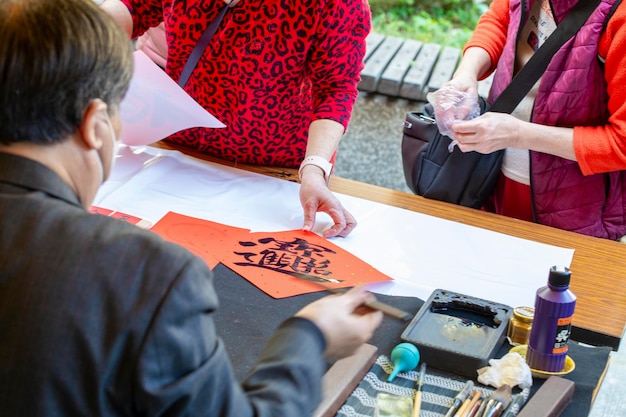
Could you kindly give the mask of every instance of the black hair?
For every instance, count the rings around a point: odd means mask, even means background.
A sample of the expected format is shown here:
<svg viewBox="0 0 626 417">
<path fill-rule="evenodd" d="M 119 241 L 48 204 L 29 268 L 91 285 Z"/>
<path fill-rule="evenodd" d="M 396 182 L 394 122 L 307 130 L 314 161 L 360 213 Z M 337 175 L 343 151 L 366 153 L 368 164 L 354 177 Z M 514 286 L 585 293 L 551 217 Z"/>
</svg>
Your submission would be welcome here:
<svg viewBox="0 0 626 417">
<path fill-rule="evenodd" d="M 114 20 L 90 0 L 1 0 L 0 5 L 0 143 L 7 145 L 11 143 L 27 141 L 40 144 L 59 142 L 76 132 L 82 122 L 85 111 L 94 99 L 101 99 L 110 107 L 109 111 L 116 110 L 128 88 L 132 74 L 132 47 L 127 36 Z"/>
</svg>

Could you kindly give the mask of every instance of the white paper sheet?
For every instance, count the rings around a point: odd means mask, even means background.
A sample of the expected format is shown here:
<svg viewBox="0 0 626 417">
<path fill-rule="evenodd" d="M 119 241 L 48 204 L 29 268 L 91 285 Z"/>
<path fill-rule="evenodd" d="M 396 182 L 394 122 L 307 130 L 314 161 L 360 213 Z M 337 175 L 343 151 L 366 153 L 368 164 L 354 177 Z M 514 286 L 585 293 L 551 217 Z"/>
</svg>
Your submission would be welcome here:
<svg viewBox="0 0 626 417">
<path fill-rule="evenodd" d="M 130 145 L 147 145 L 160 140 L 178 131 L 193 127 L 222 128 L 226 126 L 208 112 L 193 99 L 159 67 L 141 51 L 135 51 L 134 56 L 135 68 L 128 91 L 120 106 L 120 114 L 122 122 L 121 142 Z"/>
<path fill-rule="evenodd" d="M 426 300 L 436 288 L 440 288 L 515 306 L 533 306 L 536 289 L 546 284 L 549 268 L 554 265 L 570 265 L 575 251 L 510 236 L 342 194 L 336 194 L 342 203 L 357 218 L 358 226 L 347 238 L 334 238 L 333 243 L 347 250 L 393 278 L 393 282 L 372 285 L 372 291 L 386 294 L 415 296 Z M 272 231 L 296 229 L 302 227 L 302 210 L 298 199 L 299 184 L 191 158 L 176 152 L 147 147 L 121 147 L 111 179 L 100 189 L 95 205 L 120 211 L 155 222 L 170 211 L 257 231 Z M 330 226 L 330 219 L 324 214 L 319 214 L 315 230 L 320 232 Z"/>
</svg>

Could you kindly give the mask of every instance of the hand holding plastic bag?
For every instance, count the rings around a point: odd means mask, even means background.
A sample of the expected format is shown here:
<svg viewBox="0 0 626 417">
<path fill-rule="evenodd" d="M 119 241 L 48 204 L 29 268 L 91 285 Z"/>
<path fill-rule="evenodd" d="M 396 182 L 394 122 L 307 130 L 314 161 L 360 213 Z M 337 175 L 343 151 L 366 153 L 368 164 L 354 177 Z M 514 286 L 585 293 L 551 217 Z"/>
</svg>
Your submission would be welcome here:
<svg viewBox="0 0 626 417">
<path fill-rule="evenodd" d="M 439 130 L 443 135 L 452 137 L 451 127 L 453 123 L 472 119 L 480 116 L 480 107 L 477 96 L 468 94 L 467 92 L 460 91 L 451 86 L 444 86 L 438 90 L 427 94 L 427 101 L 432 104 L 437 125 Z"/>
</svg>

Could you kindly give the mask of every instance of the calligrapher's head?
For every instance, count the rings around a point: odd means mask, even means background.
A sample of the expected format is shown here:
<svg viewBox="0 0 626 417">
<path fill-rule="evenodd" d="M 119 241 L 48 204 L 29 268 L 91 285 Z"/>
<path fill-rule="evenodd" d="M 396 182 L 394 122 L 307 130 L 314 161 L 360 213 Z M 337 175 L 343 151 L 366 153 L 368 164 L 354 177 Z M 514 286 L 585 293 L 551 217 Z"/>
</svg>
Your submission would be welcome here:
<svg viewBox="0 0 626 417">
<path fill-rule="evenodd" d="M 59 174 L 73 188 L 84 207 L 90 205 L 100 184 L 107 178 L 111 170 L 120 130 L 119 105 L 128 88 L 133 70 L 132 48 L 127 36 L 115 22 L 91 0 L 1 0 L 0 8 L 0 151 L 36 160 Z"/>
</svg>

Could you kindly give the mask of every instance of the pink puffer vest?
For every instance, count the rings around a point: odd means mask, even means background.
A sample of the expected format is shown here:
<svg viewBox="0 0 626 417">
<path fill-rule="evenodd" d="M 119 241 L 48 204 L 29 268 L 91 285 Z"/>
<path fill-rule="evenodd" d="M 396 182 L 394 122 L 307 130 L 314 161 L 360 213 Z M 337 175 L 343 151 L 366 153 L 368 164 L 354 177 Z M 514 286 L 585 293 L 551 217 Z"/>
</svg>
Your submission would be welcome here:
<svg viewBox="0 0 626 417">
<path fill-rule="evenodd" d="M 576 162 L 543 153 L 531 151 L 531 185 L 536 222 L 588 235 L 616 240 L 626 234 L 626 179 L 623 172 L 583 176 Z M 597 48 L 605 23 L 616 0 L 603 0 L 575 37 L 571 39 L 555 54 L 541 80 L 531 121 L 541 124 L 567 127 L 604 124 L 608 118 L 606 85 L 602 65 L 597 56 Z M 499 61 L 492 85 L 489 101 L 493 102 L 512 79 L 518 30 L 525 23 L 534 0 L 510 0 L 510 23 L 503 53 Z M 556 20 L 560 22 L 577 1 L 569 0 L 551 2 Z"/>
</svg>

